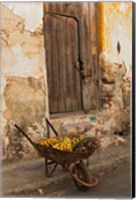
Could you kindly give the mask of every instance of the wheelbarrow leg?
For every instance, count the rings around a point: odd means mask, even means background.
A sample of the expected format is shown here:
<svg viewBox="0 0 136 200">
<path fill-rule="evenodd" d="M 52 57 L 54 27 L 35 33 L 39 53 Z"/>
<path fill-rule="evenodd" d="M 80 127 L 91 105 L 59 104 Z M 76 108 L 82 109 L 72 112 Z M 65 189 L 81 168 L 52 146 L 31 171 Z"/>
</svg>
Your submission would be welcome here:
<svg viewBox="0 0 136 200">
<path fill-rule="evenodd" d="M 45 158 L 45 176 L 48 176 L 48 160 L 49 159 Z"/>
<path fill-rule="evenodd" d="M 51 161 L 50 162 L 48 158 L 45 158 L 45 175 L 46 177 L 50 177 L 53 173 L 58 165 L 58 163 Z M 53 169 L 51 170 L 48 169 L 48 166 L 52 164 L 54 164 Z M 48 161 L 49 161 L 49 162 L 48 163 Z"/>
<path fill-rule="evenodd" d="M 52 170 L 48 176 L 50 177 L 53 173 L 58 165 L 58 163 L 55 163 L 55 164 Z"/>
</svg>

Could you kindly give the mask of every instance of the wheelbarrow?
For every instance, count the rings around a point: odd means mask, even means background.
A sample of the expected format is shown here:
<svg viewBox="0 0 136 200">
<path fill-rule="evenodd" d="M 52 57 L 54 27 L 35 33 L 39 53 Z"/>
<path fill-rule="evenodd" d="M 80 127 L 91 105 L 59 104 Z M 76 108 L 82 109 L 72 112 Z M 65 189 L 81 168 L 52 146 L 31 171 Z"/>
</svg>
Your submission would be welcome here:
<svg viewBox="0 0 136 200">
<path fill-rule="evenodd" d="M 71 151 L 73 152 L 67 151 L 63 151 L 53 148 L 49 146 L 42 145 L 38 143 L 34 143 L 31 139 L 20 127 L 15 124 L 15 126 L 28 140 L 36 150 L 40 156 L 44 158 L 45 160 L 45 175 L 48 176 L 48 177 L 52 175 L 56 168 L 58 164 L 62 166 L 65 171 L 69 172 L 77 188 L 81 191 L 87 191 L 90 187 L 94 187 L 98 184 L 98 180 L 93 176 L 91 178 L 87 167 L 89 166 L 89 156 L 91 156 L 94 152 L 94 150 L 90 151 L 81 152 Z M 58 136 L 58 133 L 49 121 L 50 120 L 46 119 L 47 127 L 47 137 L 50 137 L 49 127 L 52 128 L 52 129 L 56 136 Z M 53 169 L 49 171 L 49 165 L 53 165 Z M 84 161 L 84 160 L 87 160 L 86 165 Z M 72 164 L 72 169 L 70 169 L 70 167 Z"/>
</svg>

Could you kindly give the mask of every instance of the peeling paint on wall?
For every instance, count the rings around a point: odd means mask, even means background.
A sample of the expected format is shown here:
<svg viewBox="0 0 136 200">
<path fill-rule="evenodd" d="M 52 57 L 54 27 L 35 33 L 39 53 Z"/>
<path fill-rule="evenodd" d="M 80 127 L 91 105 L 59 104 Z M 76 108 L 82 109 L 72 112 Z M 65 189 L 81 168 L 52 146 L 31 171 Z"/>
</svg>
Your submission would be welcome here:
<svg viewBox="0 0 136 200">
<path fill-rule="evenodd" d="M 130 104 L 130 90 L 131 92 L 130 83 L 132 75 L 132 2 L 103 2 L 99 4 L 98 8 L 100 12 L 98 15 L 100 20 L 98 24 L 99 30 L 100 28 L 100 33 L 98 43 L 99 51 L 100 55 L 99 57 L 99 61 L 101 72 L 101 80 L 102 104 L 105 108 L 109 107 L 116 106 L 120 108 L 125 108 L 126 105 Z M 130 115 L 130 111 L 127 106 L 128 117 Z M 129 84 L 129 90 L 124 87 Z M 107 94 L 107 90 L 109 91 Z M 106 83 L 106 88 L 105 86 Z"/>
<path fill-rule="evenodd" d="M 41 2 L 27 2 L 29 3 L 25 2 L 26 3 L 20 2 L 10 2 L 6 3 L 8 2 L 2 4 L 4 5 L 11 10 L 14 15 L 19 16 L 23 19 L 24 23 L 24 28 L 29 31 L 34 32 L 39 25 L 43 23 L 42 21 L 43 13 L 43 3 Z"/>
<path fill-rule="evenodd" d="M 103 24 L 101 27 L 101 32 L 103 32 L 103 34 L 101 34 L 101 39 L 99 40 L 103 40 L 103 47 L 102 51 L 105 57 L 111 61 L 111 62 L 122 63 L 122 59 L 124 61 L 127 67 L 128 70 L 131 64 L 132 66 L 132 2 L 103 2 L 105 3 L 101 3 L 101 8 L 103 16 Z M 121 48 L 121 49 L 119 54 L 117 50 L 117 45 L 119 41 Z"/>
<path fill-rule="evenodd" d="M 24 29 L 24 20 L 21 18 L 16 16 L 8 9 L 4 6 L 2 8 L 2 25 L 1 23 L 2 30 L 2 34 L 1 38 L 2 42 L 2 63 L 1 63 L 4 68 L 2 68 L 2 73 L 5 74 L 9 75 L 11 74 L 17 76 L 37 76 L 35 77 L 42 76 L 45 72 L 45 54 L 44 43 L 44 39 L 42 31 L 42 27 L 39 23 L 39 27 L 32 34 L 31 32 Z"/>
<path fill-rule="evenodd" d="M 1 45 L 2 43 L 1 63 L 2 67 L 1 72 L 1 90 L 2 94 L 1 103 L 2 107 L 1 112 L 1 121 L 4 158 L 10 157 L 13 158 L 24 158 L 29 153 L 34 153 L 33 149 L 29 145 L 27 141 L 15 130 L 14 125 L 15 123 L 24 128 L 24 130 L 28 132 L 32 138 L 36 141 L 41 137 L 43 137 L 45 128 L 43 122 L 48 114 L 48 97 L 47 78 L 45 60 L 44 33 L 43 32 L 43 3 L 39 2 L 21 3 L 7 3 L 2 3 L 1 28 Z M 131 47 L 132 43 L 131 16 L 131 3 L 111 2 L 99 3 L 97 8 L 100 12 L 98 13 L 99 21 L 98 20 L 99 35 L 98 46 L 100 55 L 101 79 L 101 96 L 103 103 L 102 111 L 105 117 L 100 114 L 101 120 L 106 120 L 103 123 L 103 128 L 108 127 L 108 131 L 114 131 L 113 128 L 118 132 L 122 130 L 125 125 L 129 123 L 129 109 L 130 104 L 129 100 L 130 94 L 130 81 L 125 79 L 126 71 L 132 63 L 131 62 Z M 61 123 L 57 125 L 57 119 L 55 122 L 55 128 L 57 127 L 63 128 L 64 122 L 69 123 L 74 122 L 73 118 L 69 118 L 67 119 L 60 119 Z M 87 94 L 91 93 L 95 94 L 95 89 L 91 88 L 92 92 L 88 86 Z M 75 116 L 75 122 L 84 121 L 82 115 L 80 120 Z M 113 116 L 114 120 L 109 120 L 111 115 L 109 111 L 114 111 Z M 117 45 L 119 41 L 120 47 L 120 52 L 117 52 Z M 84 3 L 84 11 L 88 9 Z M 95 28 L 91 34 L 96 34 Z M 86 105 L 91 103 L 89 98 L 89 100 Z M 90 81 L 88 78 L 86 85 Z M 124 114 L 127 119 L 123 118 Z M 118 112 L 114 110 L 118 108 Z"/>
<path fill-rule="evenodd" d="M 42 19 L 43 15 L 42 12 L 43 10 L 42 3 L 3 3 L 1 6 L 2 15 L 1 13 L 1 42 L 2 46 L 1 59 L 1 87 L 2 97 L 1 101 L 2 105 L 1 116 L 2 138 L 3 144 L 3 158 L 12 157 L 19 157 L 23 154 L 18 152 L 32 151 L 28 144 L 24 141 L 20 135 L 16 133 L 14 126 L 15 123 L 19 125 L 24 127 L 25 130 L 33 129 L 33 124 L 37 123 L 38 128 L 34 137 L 42 135 L 44 131 L 44 127 L 42 123 L 42 119 L 45 118 L 47 105 L 47 100 L 46 102 L 47 94 L 46 69 L 45 62 L 45 54 L 43 28 Z M 26 146 L 26 150 L 21 148 L 23 148 L 22 144 Z"/>
<path fill-rule="evenodd" d="M 6 55 L 8 56 L 2 59 L 2 65 L 6 67 L 2 70 L 3 72 L 3 74 L 7 74 L 8 75 L 12 74 L 16 76 L 24 76 L 22 77 L 33 76 L 38 77 L 43 75 L 44 74 L 44 70 L 43 68 L 44 64 L 44 60 L 43 58 L 45 57 L 44 50 L 42 47 L 32 59 L 30 56 L 31 55 L 33 55 L 33 50 L 32 52 L 31 50 L 29 55 L 29 51 L 25 54 L 20 44 L 19 43 L 8 49 L 3 49 L 2 52 L 2 56 L 3 58 L 5 54 Z"/>
</svg>

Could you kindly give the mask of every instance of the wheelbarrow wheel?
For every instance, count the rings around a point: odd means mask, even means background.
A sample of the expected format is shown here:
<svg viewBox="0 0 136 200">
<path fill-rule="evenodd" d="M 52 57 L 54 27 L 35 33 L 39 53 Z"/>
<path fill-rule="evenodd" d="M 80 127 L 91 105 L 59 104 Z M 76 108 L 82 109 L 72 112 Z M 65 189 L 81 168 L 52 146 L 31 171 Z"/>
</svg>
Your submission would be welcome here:
<svg viewBox="0 0 136 200">
<path fill-rule="evenodd" d="M 88 170 L 85 164 L 81 163 L 76 163 L 78 164 L 75 164 L 72 170 L 72 172 L 74 175 L 75 173 L 79 180 L 86 182 L 87 183 L 91 182 L 90 181 L 90 177 L 88 171 Z M 90 188 L 80 183 L 74 178 L 73 179 L 73 180 L 75 184 L 80 191 L 86 192 L 86 191 Z"/>
</svg>

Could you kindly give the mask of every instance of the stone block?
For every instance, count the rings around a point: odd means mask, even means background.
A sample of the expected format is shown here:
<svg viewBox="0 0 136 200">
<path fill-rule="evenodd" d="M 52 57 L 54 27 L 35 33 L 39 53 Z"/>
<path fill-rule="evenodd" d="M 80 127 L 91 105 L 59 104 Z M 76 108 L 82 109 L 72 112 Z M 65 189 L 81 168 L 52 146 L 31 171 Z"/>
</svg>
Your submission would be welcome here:
<svg viewBox="0 0 136 200">
<path fill-rule="evenodd" d="M 115 137 L 114 135 L 114 141 L 115 145 L 119 145 L 125 143 L 126 141 L 124 138 L 116 135 Z"/>
<path fill-rule="evenodd" d="M 112 100 L 113 100 L 113 104 L 115 104 L 115 106 L 120 108 L 124 108 L 123 95 L 122 88 L 120 86 L 116 86 L 114 90 L 114 96 Z"/>
<path fill-rule="evenodd" d="M 91 137 L 95 137 L 96 135 L 96 128 L 94 127 L 92 128 L 90 128 L 92 129 L 88 131 L 84 134 L 87 136 Z"/>
<path fill-rule="evenodd" d="M 111 97 L 114 95 L 115 84 L 102 84 L 101 88 L 102 96 Z"/>
<path fill-rule="evenodd" d="M 66 129 L 66 133 L 71 134 L 77 134 L 77 128 L 75 127 L 70 127 Z"/>
<path fill-rule="evenodd" d="M 112 65 L 110 62 L 103 62 L 101 66 L 101 78 L 104 84 L 105 83 L 114 83 L 115 81 L 114 72 L 113 74 Z"/>
</svg>

